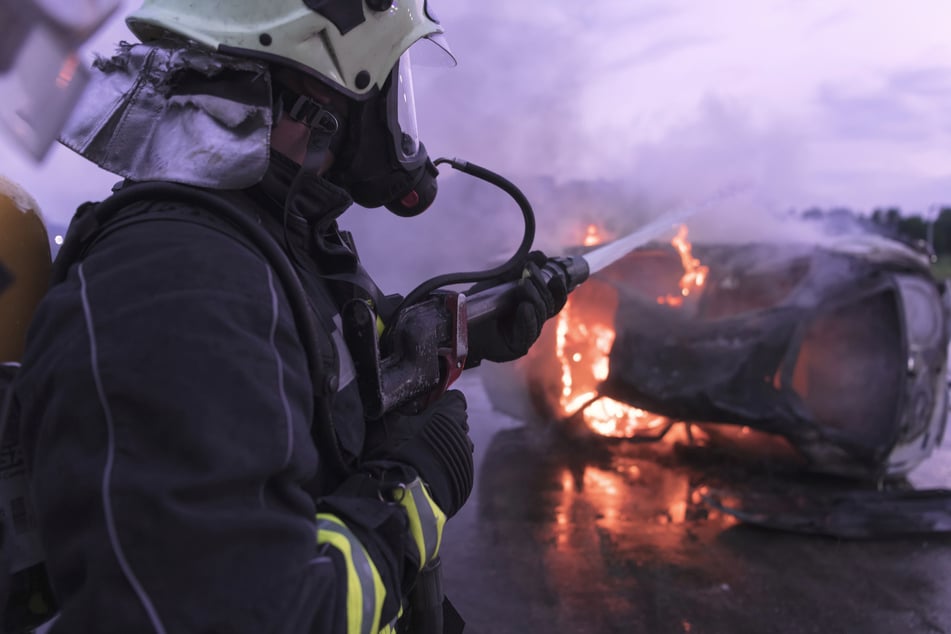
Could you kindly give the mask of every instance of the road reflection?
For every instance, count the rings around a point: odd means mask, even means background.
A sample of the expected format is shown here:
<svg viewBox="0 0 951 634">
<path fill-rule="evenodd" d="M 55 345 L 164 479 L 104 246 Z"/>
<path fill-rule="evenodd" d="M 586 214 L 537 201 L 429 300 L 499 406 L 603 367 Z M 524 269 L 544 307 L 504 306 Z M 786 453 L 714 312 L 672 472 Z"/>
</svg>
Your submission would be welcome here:
<svg viewBox="0 0 951 634">
<path fill-rule="evenodd" d="M 690 444 L 683 429 L 660 444 L 640 445 L 573 436 L 547 427 L 527 426 L 494 413 L 475 385 L 469 393 L 470 417 L 477 448 L 478 476 L 473 498 L 448 527 L 443 559 L 447 593 L 468 623 L 466 634 L 522 632 L 624 633 L 711 632 L 951 632 L 945 571 L 951 566 L 951 548 L 945 540 L 842 541 L 748 528 L 702 503 L 708 487 L 752 481 L 782 485 L 781 451 L 766 447 L 728 453 Z"/>
</svg>

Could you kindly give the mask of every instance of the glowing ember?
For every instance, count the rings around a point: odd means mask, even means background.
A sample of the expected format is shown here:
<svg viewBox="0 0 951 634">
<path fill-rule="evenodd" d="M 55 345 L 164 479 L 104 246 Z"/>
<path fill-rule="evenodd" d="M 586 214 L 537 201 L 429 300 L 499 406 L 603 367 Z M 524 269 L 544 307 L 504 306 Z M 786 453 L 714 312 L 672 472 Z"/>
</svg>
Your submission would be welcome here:
<svg viewBox="0 0 951 634">
<path fill-rule="evenodd" d="M 588 405 L 583 414 L 586 423 L 596 432 L 602 435 L 611 436 L 628 437 L 639 431 L 655 429 L 666 424 L 667 418 L 655 415 L 640 409 L 632 407 L 608 398 L 601 398 Z"/>
<path fill-rule="evenodd" d="M 658 303 L 678 307 L 682 305 L 685 298 L 689 296 L 691 292 L 702 287 L 709 271 L 709 267 L 702 265 L 699 260 L 693 257 L 691 244 L 687 239 L 688 231 L 687 226 L 681 224 L 676 235 L 670 243 L 677 249 L 683 266 L 684 274 L 679 283 L 680 295 L 668 295 L 657 299 Z"/>
</svg>

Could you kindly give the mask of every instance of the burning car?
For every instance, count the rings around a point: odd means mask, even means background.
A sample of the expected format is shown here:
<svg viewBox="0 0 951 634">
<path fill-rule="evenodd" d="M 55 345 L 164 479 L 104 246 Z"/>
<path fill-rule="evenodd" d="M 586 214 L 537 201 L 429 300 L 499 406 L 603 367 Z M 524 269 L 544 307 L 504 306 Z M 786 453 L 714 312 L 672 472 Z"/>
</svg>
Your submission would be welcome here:
<svg viewBox="0 0 951 634">
<path fill-rule="evenodd" d="M 691 244 L 684 225 L 670 244 L 641 247 L 593 276 L 573 293 L 561 314 L 549 324 L 531 353 L 514 365 L 487 367 L 482 376 L 495 407 L 521 417 L 558 422 L 602 436 L 640 441 L 661 439 L 677 422 L 689 423 L 688 429 L 766 434 L 786 441 L 810 471 L 875 481 L 905 475 L 938 447 L 945 431 L 948 402 L 949 288 L 931 275 L 929 258 L 902 243 L 871 234 L 842 236 L 817 242 L 762 242 L 743 244 Z M 585 243 L 596 243 L 597 228 L 591 227 Z"/>
</svg>

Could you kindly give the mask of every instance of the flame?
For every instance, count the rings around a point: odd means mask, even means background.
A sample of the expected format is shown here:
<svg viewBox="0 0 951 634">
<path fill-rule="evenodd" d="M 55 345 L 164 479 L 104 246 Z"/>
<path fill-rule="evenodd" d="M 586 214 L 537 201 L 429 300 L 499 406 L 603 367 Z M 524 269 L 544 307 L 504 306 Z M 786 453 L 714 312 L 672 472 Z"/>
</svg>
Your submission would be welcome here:
<svg viewBox="0 0 951 634">
<path fill-rule="evenodd" d="M 700 289 L 704 285 L 709 271 L 709 267 L 702 265 L 700 261 L 692 256 L 692 244 L 687 240 L 688 230 L 687 225 L 681 224 L 675 237 L 671 240 L 671 244 L 676 248 L 680 257 L 684 272 L 679 283 L 680 295 L 668 295 L 657 298 L 658 303 L 678 307 L 682 306 L 685 298 L 689 296 L 692 291 Z"/>
<path fill-rule="evenodd" d="M 602 243 L 604 240 L 598 227 L 594 224 L 590 224 L 587 228 L 585 237 L 583 241 L 583 246 L 594 246 Z"/>
<path fill-rule="evenodd" d="M 616 334 L 613 323 L 613 314 L 607 316 L 603 313 L 613 311 L 598 296 L 585 296 L 583 288 L 571 295 L 556 320 L 555 352 L 560 365 L 561 387 L 558 404 L 564 417 L 571 417 L 580 412 L 582 420 L 593 431 L 601 435 L 615 437 L 630 437 L 642 432 L 656 430 L 668 424 L 668 418 L 598 395 L 598 385 L 608 378 L 610 353 Z M 680 294 L 657 298 L 659 303 L 679 307 L 691 292 L 702 287 L 710 270 L 693 257 L 686 225 L 681 225 L 671 244 L 677 249 L 684 271 L 679 284 Z M 592 224 L 587 227 L 584 245 L 589 246 L 598 244 L 603 236 L 598 227 Z"/>
<path fill-rule="evenodd" d="M 615 338 L 615 330 L 611 326 L 591 320 L 586 322 L 577 314 L 571 296 L 556 320 L 556 354 L 561 366 L 561 390 L 559 405 L 564 415 L 569 417 L 581 411 L 582 418 L 587 426 L 600 435 L 616 437 L 629 437 L 640 431 L 655 429 L 667 423 L 665 418 L 605 397 L 598 397 L 597 385 L 608 377 L 609 367 L 609 354 Z"/>
</svg>

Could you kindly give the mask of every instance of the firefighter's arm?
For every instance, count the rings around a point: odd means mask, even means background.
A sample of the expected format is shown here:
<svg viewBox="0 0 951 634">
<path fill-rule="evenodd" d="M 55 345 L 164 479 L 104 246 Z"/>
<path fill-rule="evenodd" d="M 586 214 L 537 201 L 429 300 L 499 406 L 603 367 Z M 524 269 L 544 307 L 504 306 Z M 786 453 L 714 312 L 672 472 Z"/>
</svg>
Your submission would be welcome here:
<svg viewBox="0 0 951 634">
<path fill-rule="evenodd" d="M 334 559 L 339 575 L 347 577 L 346 618 L 348 634 L 367 631 L 366 627 L 391 626 L 400 614 L 403 601 L 413 586 L 420 570 L 439 555 L 445 521 L 456 513 L 470 495 L 473 481 L 472 443 L 469 438 L 465 398 L 460 391 L 450 391 L 424 412 L 415 416 L 391 416 L 385 421 L 374 421 L 360 473 L 353 476 L 336 491 L 318 502 L 318 541 L 322 553 Z"/>
<path fill-rule="evenodd" d="M 331 558 L 339 577 L 345 581 L 343 591 L 340 595 L 343 605 L 342 611 L 347 634 L 374 634 L 379 631 L 387 594 L 382 575 L 367 549 L 345 522 L 335 515 L 321 512 L 317 517 L 317 534 L 318 554 Z"/>
<path fill-rule="evenodd" d="M 389 631 L 402 613 L 403 602 L 421 568 L 438 555 L 447 516 L 433 500 L 422 481 L 408 467 L 389 463 L 383 476 L 363 474 L 354 477 L 344 485 L 342 494 L 322 499 L 317 517 L 317 533 L 318 553 L 333 562 L 339 578 L 347 580 L 338 596 L 337 623 L 345 623 L 346 634 L 363 634 Z M 376 499 L 367 497 L 370 492 Z"/>
</svg>

